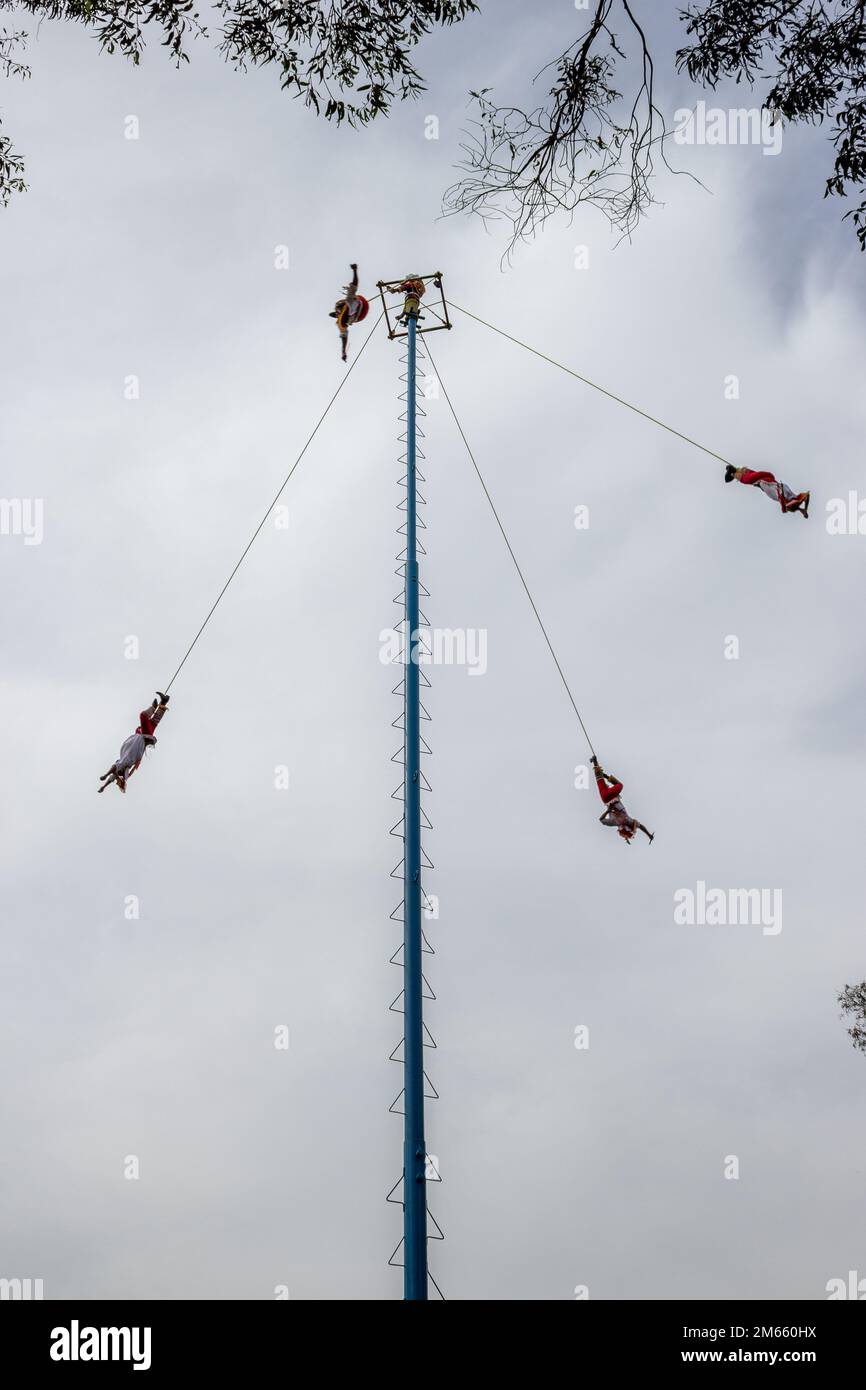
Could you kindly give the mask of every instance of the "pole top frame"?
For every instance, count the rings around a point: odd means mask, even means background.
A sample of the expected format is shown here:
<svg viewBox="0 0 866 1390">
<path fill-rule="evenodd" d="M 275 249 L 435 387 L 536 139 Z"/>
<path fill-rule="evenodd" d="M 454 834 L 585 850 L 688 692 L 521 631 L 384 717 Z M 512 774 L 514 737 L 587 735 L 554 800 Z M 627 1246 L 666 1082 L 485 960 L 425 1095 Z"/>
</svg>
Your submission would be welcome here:
<svg viewBox="0 0 866 1390">
<path fill-rule="evenodd" d="M 416 319 L 416 331 L 420 334 L 452 328 L 444 292 L 442 271 L 421 276 L 413 274 L 394 280 L 377 282 L 387 326 L 389 340 L 408 336 L 408 316 Z M 421 295 L 429 284 L 438 292 L 438 297 L 425 307 L 436 321 L 428 326 L 421 326 L 426 314 L 421 312 Z M 424 286 L 421 294 L 411 288 L 418 284 Z M 399 308 L 395 298 L 400 300 Z"/>
</svg>

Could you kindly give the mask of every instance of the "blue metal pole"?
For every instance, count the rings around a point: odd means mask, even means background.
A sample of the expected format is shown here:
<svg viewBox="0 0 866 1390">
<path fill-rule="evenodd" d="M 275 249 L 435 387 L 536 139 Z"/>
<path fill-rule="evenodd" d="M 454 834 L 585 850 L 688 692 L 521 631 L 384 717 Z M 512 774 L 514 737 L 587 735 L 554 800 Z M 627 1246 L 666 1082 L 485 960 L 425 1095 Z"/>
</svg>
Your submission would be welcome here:
<svg viewBox="0 0 866 1390">
<path fill-rule="evenodd" d="M 404 1176 L 404 1299 L 428 1300 L 427 1258 L 426 1149 L 424 1123 L 421 888 L 420 761 L 420 700 L 418 654 L 419 602 L 419 570 L 417 558 L 416 417 L 416 356 L 417 300 L 407 299 L 408 365 L 407 418 L 407 536 L 405 578 L 405 685 L 404 887 L 404 1097 L 405 1105 L 403 1170 Z"/>
</svg>

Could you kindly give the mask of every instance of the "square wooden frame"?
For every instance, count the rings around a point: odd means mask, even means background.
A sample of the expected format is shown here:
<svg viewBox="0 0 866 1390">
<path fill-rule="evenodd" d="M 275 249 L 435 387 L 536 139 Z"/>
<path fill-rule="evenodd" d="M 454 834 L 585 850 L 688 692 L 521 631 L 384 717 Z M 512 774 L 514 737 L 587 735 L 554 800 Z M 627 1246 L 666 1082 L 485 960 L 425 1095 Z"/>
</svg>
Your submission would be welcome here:
<svg viewBox="0 0 866 1390">
<path fill-rule="evenodd" d="M 422 334 L 452 328 L 444 292 L 442 272 L 434 272 L 429 274 L 399 277 L 394 280 L 377 282 L 387 326 L 389 339 L 406 337 L 408 330 L 398 322 L 405 298 L 405 293 L 396 288 L 408 278 L 416 279 L 422 281 L 426 287 L 431 284 L 435 286 L 439 293 L 439 299 L 434 303 L 424 299 L 420 301 L 421 311 L 417 325 L 417 333 Z M 422 326 L 425 315 L 425 309 L 438 321 L 427 326 Z M 392 302 L 389 304 L 386 294 L 392 296 Z"/>
</svg>

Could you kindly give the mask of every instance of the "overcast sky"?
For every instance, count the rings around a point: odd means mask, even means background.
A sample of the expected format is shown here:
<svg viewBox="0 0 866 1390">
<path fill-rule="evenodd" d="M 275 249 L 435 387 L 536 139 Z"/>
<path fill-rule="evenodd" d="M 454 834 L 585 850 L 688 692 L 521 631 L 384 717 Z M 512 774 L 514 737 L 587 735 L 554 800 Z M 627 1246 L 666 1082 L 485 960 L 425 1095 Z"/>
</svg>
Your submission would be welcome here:
<svg viewBox="0 0 866 1390">
<path fill-rule="evenodd" d="M 436 220 L 476 86 L 522 100 L 530 77 L 578 33 L 570 5 L 498 3 L 420 48 L 429 92 L 364 133 L 329 129 L 281 91 L 273 71 L 235 75 L 204 42 L 179 74 L 155 42 L 137 70 L 76 29 L 45 23 L 31 44 L 32 81 L 2 87 L 3 125 L 26 158 L 30 191 L 0 214 L 2 497 L 44 500 L 42 544 L 0 536 L 4 901 L 0 979 L 1 1276 L 43 1278 L 45 1297 L 272 1298 L 399 1298 L 400 1209 L 383 1201 L 401 1171 L 401 1122 L 387 1111 L 403 1081 L 388 1055 L 399 1038 L 396 883 L 396 670 L 380 662 L 380 633 L 395 621 L 399 351 L 379 331 L 287 490 L 288 529 L 268 523 L 173 690 L 170 716 L 127 795 L 93 793 L 143 707 L 174 669 L 344 371 L 329 310 L 356 259 L 367 291 L 378 278 L 441 268 L 454 299 L 732 459 L 813 491 L 811 518 L 785 517 L 759 492 L 722 484 L 723 466 L 455 312 L 455 330 L 430 344 L 603 761 L 625 781 L 625 804 L 657 834 L 628 847 L 600 824 L 596 791 L 573 786 L 588 750 L 443 400 L 426 403 L 427 613 L 437 627 L 486 633 L 487 673 L 442 665 L 431 671 L 429 891 L 439 897 L 427 1021 L 439 1044 L 427 1067 L 441 1098 L 428 1107 L 428 1143 L 443 1176 L 430 1201 L 447 1241 L 431 1248 L 431 1269 L 448 1298 L 670 1298 L 824 1298 L 827 1280 L 866 1269 L 866 1060 L 849 1045 L 835 995 L 863 975 L 864 536 L 827 533 L 827 502 L 864 496 L 864 262 L 841 203 L 820 197 L 833 157 L 825 133 L 785 131 L 782 152 L 707 146 L 674 152 L 707 186 L 668 177 L 632 243 L 617 246 L 598 212 L 553 224 L 502 273 L 503 235 L 469 220 Z M 675 893 L 710 888 L 781 890 L 781 929 L 676 923 Z M 668 116 L 702 96 L 673 72 L 674 26 L 655 24 L 660 105 Z M 707 97 L 715 106 L 746 101 L 742 89 Z"/>
</svg>

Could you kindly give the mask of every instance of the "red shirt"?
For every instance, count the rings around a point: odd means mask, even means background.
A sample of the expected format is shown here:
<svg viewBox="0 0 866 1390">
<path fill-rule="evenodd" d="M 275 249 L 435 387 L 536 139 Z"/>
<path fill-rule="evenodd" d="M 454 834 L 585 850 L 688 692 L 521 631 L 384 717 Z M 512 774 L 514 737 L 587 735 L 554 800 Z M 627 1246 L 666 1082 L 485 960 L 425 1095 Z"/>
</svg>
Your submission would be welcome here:
<svg viewBox="0 0 866 1390">
<path fill-rule="evenodd" d="M 743 469 L 742 473 L 739 479 L 744 485 L 754 485 L 763 481 L 773 483 L 777 481 L 771 472 L 765 471 L 756 471 L 747 469 Z"/>
</svg>

